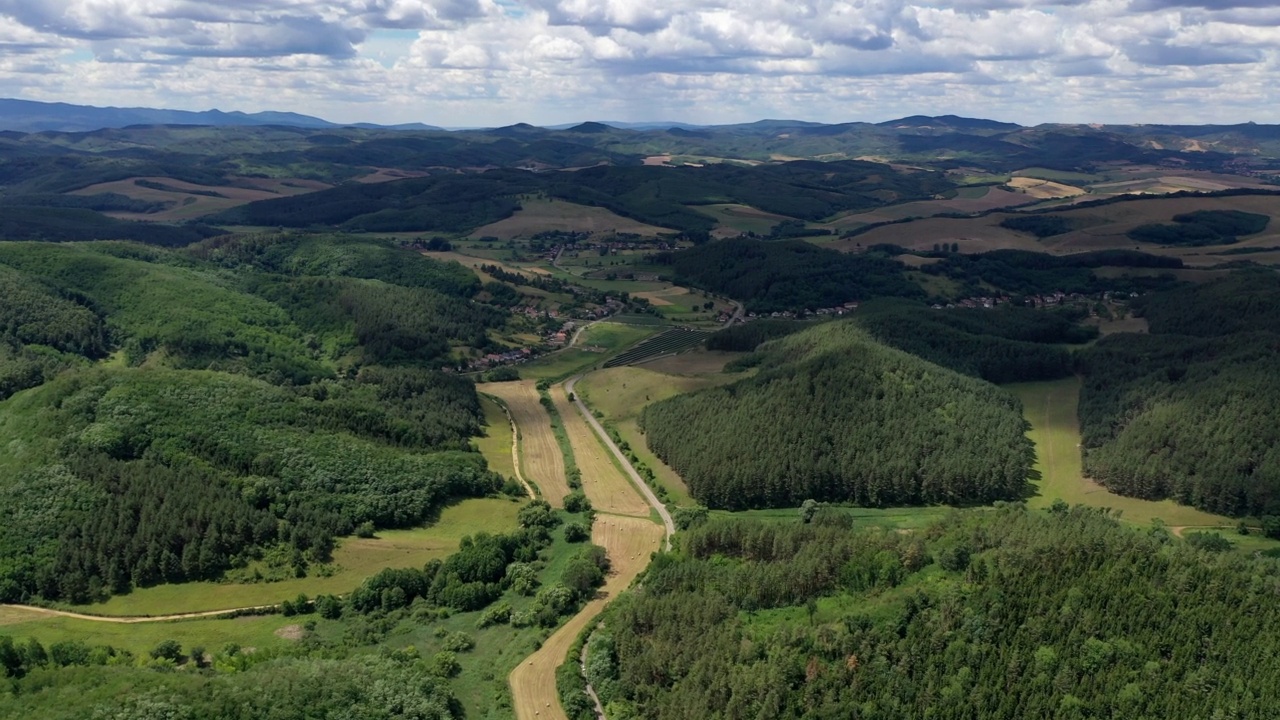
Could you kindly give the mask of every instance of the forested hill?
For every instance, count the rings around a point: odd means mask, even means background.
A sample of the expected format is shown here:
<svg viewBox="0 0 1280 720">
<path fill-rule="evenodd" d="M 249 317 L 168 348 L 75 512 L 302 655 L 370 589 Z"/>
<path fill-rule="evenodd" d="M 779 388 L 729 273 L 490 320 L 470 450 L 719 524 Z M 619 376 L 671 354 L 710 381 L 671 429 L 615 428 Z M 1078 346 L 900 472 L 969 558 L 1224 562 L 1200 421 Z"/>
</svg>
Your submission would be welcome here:
<svg viewBox="0 0 1280 720">
<path fill-rule="evenodd" d="M 993 309 L 969 308 L 934 309 L 917 302 L 882 299 L 862 304 L 853 320 L 881 342 L 943 366 L 996 383 L 1004 383 L 1054 379 L 1071 375 L 1075 369 L 1072 353 L 1064 345 L 1085 343 L 1097 336 L 1097 328 L 1079 325 L 1079 317 L 1066 310 L 1039 310 L 1008 305 Z"/>
<path fill-rule="evenodd" d="M 1280 385 L 1276 374 L 1280 364 L 1280 277 L 1271 272 L 1247 272 L 1201 285 L 1143 297 L 1140 306 L 1150 324 L 1151 335 L 1121 334 L 1105 338 L 1080 356 L 1084 378 L 1080 408 L 1086 471 L 1115 492 L 1151 499 L 1169 498 L 1226 515 L 1280 516 Z M 1280 535 L 1280 522 L 1267 521 L 1268 533 Z"/>
<path fill-rule="evenodd" d="M 0 505 L 14 510 L 0 528 L 0 601 L 35 599 L 82 601 L 157 583 L 212 579 L 255 558 L 270 557 L 268 572 L 293 576 L 327 560 L 335 539 L 366 523 L 369 528 L 407 526 L 429 520 L 449 498 L 493 493 L 501 484 L 468 441 L 481 430 L 482 415 L 473 383 L 439 371 L 453 342 L 484 343 L 486 328 L 502 323 L 505 314 L 470 299 L 479 288 L 471 272 L 377 242 L 312 236 L 272 235 L 225 240 L 179 252 L 118 243 L 0 245 L 0 436 Z"/>
<path fill-rule="evenodd" d="M 795 507 L 806 499 L 842 501 L 866 505 L 967 504 L 1022 497 L 1033 454 L 1017 402 L 998 388 L 879 344 L 850 321 L 825 323 L 762 346 L 758 356 L 759 374 L 727 386 L 675 397 L 647 407 L 641 418 L 649 447 L 685 479 L 694 497 L 711 508 Z"/>
<path fill-rule="evenodd" d="M 741 300 L 749 311 L 763 313 L 781 311 L 825 308 L 874 297 L 890 296 L 924 298 L 924 291 L 906 278 L 903 265 L 895 260 L 873 254 L 847 254 L 816 246 L 800 240 L 770 241 L 737 238 L 708 243 L 686 250 L 655 255 L 655 262 L 670 266 L 677 282 L 703 288 Z"/>
<path fill-rule="evenodd" d="M 1280 579 L 1277 560 L 1198 550 L 1162 529 L 1134 530 L 1085 507 L 1045 514 L 1012 504 L 993 510 L 957 513 L 937 525 L 909 534 L 857 528 L 837 511 L 820 510 L 811 524 L 714 519 L 682 536 L 682 553 L 660 557 L 648 570 L 643 587 L 612 605 L 590 644 L 586 670 L 610 717 L 664 720 L 735 718 L 856 718 L 860 720 L 958 720 L 964 718 L 1271 718 L 1279 706 L 1280 666 L 1273 649 L 1280 634 L 1280 607 L 1274 601 Z"/>
<path fill-rule="evenodd" d="M 234 208 L 212 218 L 216 222 L 292 227 L 335 226 L 346 229 L 377 232 L 406 231 L 468 231 L 509 216 L 519 208 L 519 196 L 538 193 L 577 203 L 603 207 L 628 218 L 704 237 L 715 225 L 714 219 L 687 206 L 734 201 L 790 217 L 818 220 L 846 210 L 863 210 L 898 202 L 929 198 L 954 186 L 938 172 L 897 172 L 882 164 L 856 161 L 831 162 L 798 161 L 749 167 L 728 164 L 672 168 L 603 165 L 565 173 L 536 173 L 512 169 L 497 169 L 481 173 L 447 173 L 378 184 L 350 183 L 309 195 L 264 200 Z"/>
</svg>

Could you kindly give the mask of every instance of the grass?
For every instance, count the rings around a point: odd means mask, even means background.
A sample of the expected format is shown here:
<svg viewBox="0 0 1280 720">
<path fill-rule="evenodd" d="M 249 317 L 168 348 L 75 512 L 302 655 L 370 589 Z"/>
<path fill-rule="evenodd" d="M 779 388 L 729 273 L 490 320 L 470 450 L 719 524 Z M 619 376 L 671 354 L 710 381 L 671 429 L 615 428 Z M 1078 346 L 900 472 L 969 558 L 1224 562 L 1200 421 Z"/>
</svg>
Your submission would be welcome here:
<svg viewBox="0 0 1280 720">
<path fill-rule="evenodd" d="M 945 506 L 931 506 L 892 508 L 871 508 L 838 506 L 845 513 L 853 517 L 854 527 L 878 527 L 895 530 L 919 529 L 925 527 L 946 515 L 952 508 Z M 712 510 L 712 515 L 719 516 L 785 522 L 798 522 L 800 517 L 800 508 L 771 508 L 771 509 L 736 511 Z"/>
<path fill-rule="evenodd" d="M 491 470 L 508 478 L 516 476 L 512 454 L 512 433 L 510 421 L 502 408 L 491 398 L 481 395 L 481 401 L 486 423 L 485 435 L 472 441 L 476 448 L 485 458 Z"/>
<path fill-rule="evenodd" d="M 721 370 L 726 362 L 739 354 L 699 350 L 659 360 L 641 367 L 635 366 L 615 367 L 588 373 L 575 388 L 592 411 L 601 414 L 604 425 L 617 431 L 628 444 L 639 460 L 653 471 L 658 482 L 665 488 L 672 503 L 681 506 L 691 506 L 696 504 L 682 478 L 650 451 L 638 425 L 638 415 L 648 404 L 702 388 L 732 382 L 744 376 L 724 374 Z"/>
<path fill-rule="evenodd" d="M 638 460 L 652 470 L 658 483 L 666 489 L 670 503 L 678 506 L 691 507 L 697 505 L 683 479 L 671 468 L 650 451 L 636 419 L 628 419 L 609 424 L 628 444 Z"/>
<path fill-rule="evenodd" d="M 380 531 L 374 539 L 344 538 L 334 553 L 333 565 L 338 569 L 328 577 L 315 576 L 271 583 L 225 583 L 203 582 L 156 586 L 113 597 L 104 603 L 75 607 L 77 611 L 102 615 L 127 616 L 162 615 L 272 604 L 301 594 L 343 594 L 353 589 L 366 578 L 386 567 L 417 567 L 434 558 L 442 558 L 455 551 L 462 537 L 479 531 L 502 532 L 516 527 L 515 517 L 522 503 L 511 499 L 484 498 L 464 500 L 445 508 L 437 522 L 429 527 Z"/>
<path fill-rule="evenodd" d="M 1012 174 L 1016 176 L 1035 178 L 1050 181 L 1069 183 L 1088 183 L 1101 182 L 1106 180 L 1105 176 L 1035 167 L 1016 171 Z"/>
<path fill-rule="evenodd" d="M 1120 511 L 1122 521 L 1147 526 L 1157 519 L 1172 527 L 1191 526 L 1235 527 L 1239 521 L 1165 500 L 1156 502 L 1118 495 L 1083 476 L 1077 410 L 1080 381 L 1074 377 L 1055 381 L 1014 384 L 1006 387 L 1022 401 L 1026 417 L 1032 427 L 1029 435 L 1036 445 L 1036 494 L 1027 501 L 1031 507 L 1047 507 L 1057 498 L 1072 505 L 1080 504 Z"/>
<path fill-rule="evenodd" d="M 179 641 L 185 650 L 201 645 L 212 652 L 231 642 L 258 649 L 292 642 L 275 635 L 277 630 L 313 619 L 324 622 L 314 615 L 287 618 L 279 615 L 253 616 L 230 619 L 201 619 L 146 623 L 123 624 L 37 615 L 32 612 L 0 607 L 0 633 L 18 639 L 34 637 L 47 647 L 56 642 L 78 640 L 90 645 L 109 645 L 142 656 L 163 640 L 173 639 Z"/>
<path fill-rule="evenodd" d="M 597 322 L 586 329 L 576 345 L 548 355 L 520 366 L 519 370 L 522 377 L 537 379 L 560 379 L 569 377 L 606 360 L 612 355 L 663 329 L 659 326 L 628 324 L 608 322 Z M 604 350 L 587 350 L 588 347 Z"/>
</svg>

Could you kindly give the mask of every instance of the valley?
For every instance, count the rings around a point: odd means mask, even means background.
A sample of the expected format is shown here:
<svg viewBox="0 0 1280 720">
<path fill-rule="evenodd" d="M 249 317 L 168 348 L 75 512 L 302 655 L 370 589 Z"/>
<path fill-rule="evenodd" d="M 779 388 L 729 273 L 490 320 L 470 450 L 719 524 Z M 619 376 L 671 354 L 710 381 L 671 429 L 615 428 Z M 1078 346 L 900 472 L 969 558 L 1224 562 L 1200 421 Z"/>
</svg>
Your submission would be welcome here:
<svg viewBox="0 0 1280 720">
<path fill-rule="evenodd" d="M 1031 128 L 942 118 L 839 128 L 766 125 L 692 133 L 607 127 L 439 129 L 142 127 L 2 136 L 0 186 L 0 500 L 15 511 L 0 529 L 0 718 L 132 713 L 134 697 L 159 697 L 194 720 L 227 697 L 266 713 L 271 699 L 243 700 L 262 687 L 305 688 L 319 708 L 352 677 L 445 717 L 590 720 L 650 717 L 925 717 L 929 707 L 991 716 L 1146 717 L 1169 705 L 1248 716 L 1268 703 L 1266 648 L 1239 644 L 1280 627 L 1267 599 L 1280 572 L 1279 399 L 1272 384 L 1280 329 L 1280 161 L 1252 145 L 1217 154 L 1153 147 L 1140 129 Z M 1236 673 L 1249 661 L 1261 669 L 1228 690 L 1196 673 Z M 1216 649 L 1190 661 L 1197 636 Z"/>
</svg>

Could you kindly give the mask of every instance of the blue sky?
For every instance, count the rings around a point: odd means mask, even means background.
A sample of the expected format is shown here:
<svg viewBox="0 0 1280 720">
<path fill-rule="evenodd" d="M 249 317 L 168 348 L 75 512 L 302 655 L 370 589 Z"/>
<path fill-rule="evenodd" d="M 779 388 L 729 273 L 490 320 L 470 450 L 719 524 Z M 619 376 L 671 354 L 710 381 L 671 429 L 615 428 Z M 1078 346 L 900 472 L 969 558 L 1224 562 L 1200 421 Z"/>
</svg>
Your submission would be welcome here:
<svg viewBox="0 0 1280 720">
<path fill-rule="evenodd" d="M 570 122 L 588 119 L 721 123 L 780 117 L 822 121 L 881 120 L 909 114 L 958 114 L 1021 122 L 1280 122 L 1280 8 L 1269 0 L 663 0 L 297 0 L 0 0 L 0 96 L 101 105 L 296 111 L 340 121 L 419 122 L 451 126 Z"/>
</svg>

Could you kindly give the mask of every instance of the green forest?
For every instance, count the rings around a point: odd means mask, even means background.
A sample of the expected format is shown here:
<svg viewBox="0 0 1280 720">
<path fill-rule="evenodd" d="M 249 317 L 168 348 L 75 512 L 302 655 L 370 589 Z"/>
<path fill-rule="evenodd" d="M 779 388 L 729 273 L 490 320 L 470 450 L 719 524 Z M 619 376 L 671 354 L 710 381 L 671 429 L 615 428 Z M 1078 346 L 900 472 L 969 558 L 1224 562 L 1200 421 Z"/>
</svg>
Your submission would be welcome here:
<svg viewBox="0 0 1280 720">
<path fill-rule="evenodd" d="M 862 304 L 853 321 L 879 341 L 939 365 L 995 383 L 1004 383 L 1054 379 L 1071 375 L 1075 369 L 1072 352 L 1064 346 L 1086 343 L 1097 336 L 1097 329 L 1078 324 L 1080 314 L 1067 310 L 1042 310 L 1006 305 L 994 309 L 970 308 L 933 309 L 921 303 L 881 299 Z"/>
<path fill-rule="evenodd" d="M 298 574 L 327 559 L 336 539 L 362 525 L 378 528 L 413 526 L 429 520 L 449 498 L 489 495 L 502 485 L 468 441 L 481 432 L 483 417 L 473 384 L 440 371 L 456 346 L 487 346 L 486 329 L 503 325 L 505 314 L 473 300 L 481 287 L 471 272 L 389 245 L 334 236 L 268 235 L 218 239 L 180 251 L 125 244 L 3 244 L 0 248 L 0 395 L 0 423 L 10 441 L 0 451 L 0 495 L 15 514 L 0 529 L 0 599 L 86 601 L 163 582 L 214 579 L 267 553 L 286 558 Z"/>
<path fill-rule="evenodd" d="M 535 649 L 548 628 L 556 626 L 596 592 L 610 566 L 601 547 L 567 541 L 559 526 L 592 525 L 588 507 L 575 514 L 556 511 L 536 500 L 518 510 L 519 529 L 497 535 L 480 532 L 462 538 L 456 553 L 421 567 L 388 568 L 372 576 L 346 596 L 281 598 L 280 613 L 296 620 L 300 636 L 294 643 L 267 648 L 185 645 L 177 639 L 165 639 L 144 653 L 72 639 L 43 644 L 38 639 L 0 635 L 0 719 L 166 718 L 222 720 L 226 718 L 298 720 L 320 717 L 433 720 L 511 716 L 511 706 L 502 677 L 521 657 Z M 169 625 L 180 638 L 182 625 Z M 236 623 L 235 617 L 214 622 Z"/>
<path fill-rule="evenodd" d="M 1080 411 L 1086 471 L 1115 492 L 1151 499 L 1171 498 L 1209 511 L 1238 516 L 1280 515 L 1280 389 L 1274 374 L 1280 363 L 1280 277 L 1266 271 L 1237 273 L 1213 282 L 1145 296 L 1136 306 L 1149 321 L 1151 335 L 1123 334 L 1105 338 L 1079 356 L 1083 378 Z"/>
<path fill-rule="evenodd" d="M 1064 718 L 1271 717 L 1279 703 L 1280 669 L 1272 651 L 1280 629 L 1280 611 L 1274 602 L 1280 566 L 1273 558 L 1249 558 L 1179 541 L 1163 528 L 1131 529 L 1096 509 L 1058 505 L 1047 513 L 1011 503 L 980 511 L 958 511 L 930 527 L 909 534 L 857 527 L 839 509 L 822 509 L 788 522 L 712 518 L 682 535 L 679 551 L 656 558 L 641 587 L 615 603 L 588 644 L 587 675 L 611 718 L 885 718 Z"/>
<path fill-rule="evenodd" d="M 924 298 L 925 293 L 920 287 L 906 278 L 903 265 L 884 256 L 850 254 L 819 247 L 800 240 L 766 241 L 739 238 L 708 243 L 683 251 L 654 255 L 655 264 L 671 266 L 675 282 L 689 285 L 732 297 L 743 302 L 748 311 L 761 313 L 834 307 L 847 302 L 887 296 Z"/>
<path fill-rule="evenodd" d="M 759 373 L 729 385 L 682 395 L 646 407 L 641 418 L 648 446 L 685 479 L 693 496 L 708 507 L 733 509 L 795 506 L 807 499 L 850 502 L 862 505 L 969 504 L 1022 497 L 1033 456 L 1017 400 L 995 387 L 878 343 L 851 321 L 824 323 L 762 346 L 754 360 Z"/>
</svg>

